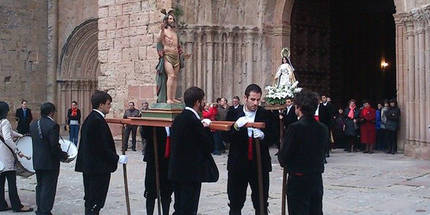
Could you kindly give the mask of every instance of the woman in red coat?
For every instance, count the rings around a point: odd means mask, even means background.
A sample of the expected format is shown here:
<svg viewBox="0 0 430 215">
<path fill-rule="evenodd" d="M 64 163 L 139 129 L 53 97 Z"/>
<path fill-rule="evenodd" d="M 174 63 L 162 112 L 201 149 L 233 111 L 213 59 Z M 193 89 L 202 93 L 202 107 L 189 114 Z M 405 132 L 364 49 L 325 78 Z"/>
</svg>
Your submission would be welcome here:
<svg viewBox="0 0 430 215">
<path fill-rule="evenodd" d="M 361 136 L 361 143 L 365 144 L 366 146 L 364 153 L 373 153 L 373 147 L 376 141 L 376 126 L 375 128 L 376 111 L 370 105 L 368 101 L 364 101 L 363 108 L 360 113 L 360 120 L 361 124 L 360 128 Z"/>
</svg>

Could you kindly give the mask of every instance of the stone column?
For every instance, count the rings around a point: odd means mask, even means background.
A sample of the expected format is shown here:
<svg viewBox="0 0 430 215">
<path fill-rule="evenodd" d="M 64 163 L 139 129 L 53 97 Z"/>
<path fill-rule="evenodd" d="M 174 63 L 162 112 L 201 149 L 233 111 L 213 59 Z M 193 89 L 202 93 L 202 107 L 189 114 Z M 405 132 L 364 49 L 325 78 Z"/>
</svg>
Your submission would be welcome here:
<svg viewBox="0 0 430 215">
<path fill-rule="evenodd" d="M 246 85 L 253 83 L 253 71 L 252 73 L 253 67 L 253 37 L 252 32 L 248 31 L 245 36 L 246 40 L 245 42 L 246 46 Z"/>
<path fill-rule="evenodd" d="M 426 93 L 425 100 L 425 107 L 430 107 L 430 85 L 429 87 L 430 79 L 430 20 L 426 20 L 425 33 L 425 78 L 426 90 L 425 95 Z M 427 128 L 425 134 L 426 132 L 426 139 L 425 137 L 426 142 L 430 143 L 430 130 L 429 132 L 428 127 L 430 124 L 430 111 L 429 113 L 427 108 L 426 117 L 426 123 L 428 123 L 424 126 Z"/>
<path fill-rule="evenodd" d="M 395 14 L 396 32 L 396 65 L 397 91 L 398 91 L 397 95 L 397 99 L 399 106 L 400 110 L 405 110 L 406 104 L 406 89 L 405 87 L 407 71 L 406 58 L 407 54 L 405 48 L 406 43 L 404 23 L 405 14 Z M 406 115 L 404 115 L 401 118 L 399 134 L 398 143 L 398 147 L 400 150 L 404 150 L 405 141 L 406 137 Z"/>
<path fill-rule="evenodd" d="M 417 52 L 418 58 L 418 68 L 419 91 L 417 100 L 419 108 L 419 126 L 417 129 L 419 133 L 417 137 L 420 142 L 424 141 L 426 132 L 425 119 L 425 113 L 426 113 L 424 105 L 425 97 L 425 78 L 424 51 L 425 44 L 424 43 L 424 35 L 425 31 L 423 27 L 424 27 L 424 22 L 423 24 L 421 20 L 418 25 L 419 25 L 418 32 L 418 48 Z"/>
<path fill-rule="evenodd" d="M 413 135 L 414 130 L 413 129 L 414 118 L 415 114 L 413 109 L 414 91 L 414 83 L 415 85 L 414 75 L 415 71 L 414 70 L 414 65 L 415 67 L 414 60 L 415 62 L 414 55 L 415 45 L 414 39 L 413 24 L 411 20 L 407 20 L 406 24 L 407 34 L 407 41 L 408 63 L 408 73 L 406 81 L 408 90 L 408 97 L 406 102 L 407 104 L 405 112 L 408 113 L 406 122 L 406 125 L 408 129 L 407 136 L 407 140 L 411 140 Z"/>
<path fill-rule="evenodd" d="M 47 62 L 47 101 L 51 102 L 55 104 L 56 102 L 56 84 L 57 76 L 56 78 L 57 70 L 58 46 L 58 0 L 48 0 L 48 39 Z"/>
<path fill-rule="evenodd" d="M 234 70 L 234 65 L 233 46 L 233 34 L 230 29 L 230 31 L 227 37 L 227 64 L 226 71 L 223 72 L 226 77 L 227 82 L 223 84 L 225 84 L 225 90 L 226 88 L 225 95 L 222 96 L 225 97 L 229 100 L 233 97 L 234 89 L 234 74 L 233 76 Z"/>
<path fill-rule="evenodd" d="M 213 71 L 214 65 L 213 48 L 213 44 L 214 36 L 212 31 L 208 31 L 207 34 L 207 40 L 206 44 L 207 50 L 207 74 L 206 91 L 207 97 L 206 95 L 207 101 L 214 101 L 214 83 L 213 85 L 214 77 Z"/>
<path fill-rule="evenodd" d="M 191 53 L 193 52 L 193 43 L 194 31 L 190 30 L 187 30 L 187 34 L 186 39 L 187 37 L 186 44 L 186 49 L 185 49 L 187 54 L 191 54 L 191 57 L 185 61 L 185 74 L 182 75 L 186 76 L 183 78 L 185 79 L 184 90 L 192 86 L 193 84 L 193 76 L 194 70 L 193 61 L 195 53 Z"/>
</svg>

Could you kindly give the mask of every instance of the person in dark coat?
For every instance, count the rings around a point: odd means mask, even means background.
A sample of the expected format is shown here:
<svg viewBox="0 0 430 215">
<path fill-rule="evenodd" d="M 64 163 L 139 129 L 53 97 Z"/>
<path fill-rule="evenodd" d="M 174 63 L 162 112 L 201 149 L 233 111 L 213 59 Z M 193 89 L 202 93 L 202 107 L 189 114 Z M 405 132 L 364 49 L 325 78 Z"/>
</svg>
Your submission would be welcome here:
<svg viewBox="0 0 430 215">
<path fill-rule="evenodd" d="M 209 124 L 205 121 L 202 122 L 198 113 L 202 111 L 204 103 L 203 101 L 204 95 L 203 90 L 197 87 L 191 87 L 186 90 L 184 94 L 184 101 L 186 106 L 182 113 L 177 116 L 174 120 L 171 129 L 171 149 L 168 174 L 168 178 L 173 184 L 175 202 L 174 207 L 175 210 L 174 215 L 197 215 L 201 187 L 201 183 L 205 181 L 206 171 L 208 168 L 207 164 L 209 159 L 213 159 L 211 153 L 213 149 L 213 143 L 209 128 Z"/>
<path fill-rule="evenodd" d="M 346 144 L 345 139 L 345 134 L 344 134 L 346 126 L 345 123 L 345 118 L 344 113 L 342 108 L 341 107 L 338 111 L 338 113 L 335 118 L 333 129 L 333 135 L 335 143 L 336 148 L 342 147 L 345 148 L 349 148 L 349 145 Z"/>
<path fill-rule="evenodd" d="M 286 108 L 282 113 L 282 117 L 284 126 L 284 130 L 287 130 L 289 125 L 297 121 L 298 121 L 297 115 L 296 115 L 295 111 L 295 107 L 293 103 L 291 98 L 287 98 L 286 101 Z"/>
<path fill-rule="evenodd" d="M 328 129 L 324 124 L 316 121 L 313 116 L 318 104 L 317 94 L 303 89 L 302 92 L 298 93 L 295 98 L 296 113 L 300 120 L 290 125 L 285 135 L 284 142 L 282 147 L 278 155 L 278 159 L 281 166 L 286 168 L 288 172 L 287 192 L 288 214 L 293 215 L 323 215 L 322 207 L 323 189 L 322 174 L 324 171 L 324 165 L 325 151 L 329 144 Z"/>
<path fill-rule="evenodd" d="M 160 193 L 162 205 L 162 210 L 164 215 L 169 215 L 169 211 L 171 200 L 171 196 L 173 192 L 173 188 L 171 183 L 168 179 L 168 168 L 170 152 L 170 128 L 166 127 L 156 127 L 157 145 L 158 153 L 160 184 Z M 157 197 L 156 184 L 155 159 L 155 154 L 154 150 L 153 137 L 154 127 L 144 126 L 142 127 L 144 136 L 143 136 L 147 141 L 145 148 L 143 160 L 147 163 L 146 167 L 145 176 L 145 190 L 144 195 L 146 199 L 146 209 L 147 215 L 153 215 L 155 205 L 155 201 Z"/>
<path fill-rule="evenodd" d="M 351 99 L 348 104 L 348 106 L 345 110 L 344 112 L 345 116 L 345 132 L 344 132 L 348 146 L 345 151 L 352 152 L 357 149 L 355 148 L 357 136 L 357 128 L 358 130 L 357 122 L 359 115 L 360 112 L 356 106 L 356 101 L 353 99 Z"/>
<path fill-rule="evenodd" d="M 256 148 L 251 138 L 259 139 L 261 146 L 261 152 L 263 187 L 263 198 L 265 215 L 267 214 L 269 185 L 269 173 L 272 169 L 271 162 L 271 158 L 269 152 L 269 146 L 272 140 L 272 118 L 271 113 L 259 105 L 262 92 L 260 87 L 255 84 L 251 84 L 246 88 L 244 96 L 244 104 L 242 109 L 237 109 L 228 114 L 227 121 L 235 121 L 230 131 L 224 134 L 225 138 L 231 143 L 228 157 L 227 166 L 228 173 L 227 190 L 229 201 L 230 215 L 240 215 L 246 199 L 246 192 L 249 183 L 252 191 L 251 198 L 256 214 L 260 214 L 257 167 L 256 156 Z M 246 128 L 245 124 L 249 122 L 263 122 L 267 125 L 265 129 Z"/>
<path fill-rule="evenodd" d="M 334 106 L 327 100 L 327 96 L 323 95 L 321 97 L 321 102 L 319 105 L 319 121 L 326 125 L 329 130 L 329 141 L 330 139 L 330 134 L 332 131 L 332 129 L 333 121 L 335 113 Z M 326 152 L 326 156 L 329 157 L 330 147 L 328 147 Z"/>
<path fill-rule="evenodd" d="M 18 121 L 17 129 L 18 133 L 24 134 L 24 135 L 29 133 L 29 128 L 33 118 L 32 116 L 31 109 L 30 110 L 27 106 L 27 102 L 26 100 L 22 100 L 21 103 L 21 108 L 17 109 L 16 112 L 15 116 L 17 121 Z"/>
<path fill-rule="evenodd" d="M 85 197 L 84 195 L 85 205 L 85 215 L 98 215 L 105 202 L 112 172 L 116 171 L 117 167 L 117 163 L 123 164 L 127 164 L 127 156 L 123 155 L 117 156 L 115 145 L 109 126 L 104 118 L 109 112 L 111 105 L 112 98 L 108 93 L 101 91 L 96 91 L 92 96 L 91 101 L 93 110 L 85 120 L 82 126 L 81 135 L 76 164 L 75 171 L 83 173 L 83 178 Z"/>
<path fill-rule="evenodd" d="M 36 215 L 51 215 L 51 211 L 53 207 L 55 198 L 60 168 L 60 161 L 64 161 L 68 158 L 68 154 L 62 151 L 59 142 L 59 136 L 60 128 L 53 118 L 56 112 L 54 104 L 48 102 L 41 105 L 40 112 L 42 117 L 38 120 L 33 122 L 30 127 L 33 149 L 33 166 L 36 173 L 37 184 L 36 189 L 36 200 L 37 208 Z"/>
<path fill-rule="evenodd" d="M 400 110 L 397 106 L 397 101 L 393 99 L 388 102 L 390 102 L 390 106 L 386 114 L 387 120 L 385 127 L 386 127 L 386 131 L 388 146 L 388 153 L 395 154 L 397 151 L 397 132 L 399 127 L 400 119 Z"/>
<path fill-rule="evenodd" d="M 79 133 L 81 118 L 81 112 L 79 108 L 78 110 L 78 104 L 76 101 L 72 101 L 72 106 L 69 110 L 68 108 L 67 117 L 67 124 L 69 128 L 69 140 L 72 141 L 77 147 L 78 141 Z"/>
</svg>

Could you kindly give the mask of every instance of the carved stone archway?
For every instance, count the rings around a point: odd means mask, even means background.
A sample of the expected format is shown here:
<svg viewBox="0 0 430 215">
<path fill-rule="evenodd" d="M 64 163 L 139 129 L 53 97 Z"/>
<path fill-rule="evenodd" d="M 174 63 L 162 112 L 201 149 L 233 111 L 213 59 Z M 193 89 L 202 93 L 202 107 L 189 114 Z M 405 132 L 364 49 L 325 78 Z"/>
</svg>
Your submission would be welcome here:
<svg viewBox="0 0 430 215">
<path fill-rule="evenodd" d="M 77 101 L 81 110 L 82 120 L 86 117 L 91 110 L 91 103 L 90 99 L 92 94 L 97 88 L 97 77 L 99 76 L 100 72 L 98 57 L 98 23 L 97 19 L 90 19 L 77 26 L 71 33 L 62 49 L 61 55 L 59 61 L 57 79 L 57 91 L 58 120 L 61 125 L 65 124 L 67 109 L 70 108 L 72 101 Z"/>
</svg>

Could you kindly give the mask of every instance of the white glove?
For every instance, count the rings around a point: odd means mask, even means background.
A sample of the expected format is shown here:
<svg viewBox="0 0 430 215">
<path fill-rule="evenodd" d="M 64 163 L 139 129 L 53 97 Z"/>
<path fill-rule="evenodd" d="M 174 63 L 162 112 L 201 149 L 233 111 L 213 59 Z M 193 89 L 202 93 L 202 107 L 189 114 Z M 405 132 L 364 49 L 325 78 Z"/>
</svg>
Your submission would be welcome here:
<svg viewBox="0 0 430 215">
<path fill-rule="evenodd" d="M 201 120 L 201 121 L 205 127 L 207 127 L 211 124 L 211 120 L 209 119 L 205 119 Z"/>
<path fill-rule="evenodd" d="M 263 138 L 264 140 L 264 133 L 259 129 L 253 128 L 254 136 L 254 138 L 262 140 Z"/>
<path fill-rule="evenodd" d="M 127 164 L 128 158 L 126 155 L 120 155 L 119 158 L 118 162 L 121 164 Z"/>
<path fill-rule="evenodd" d="M 240 117 L 235 123 L 236 127 L 239 128 L 243 127 L 245 125 L 249 122 L 249 119 L 247 117 L 243 116 L 244 117 Z"/>
</svg>

